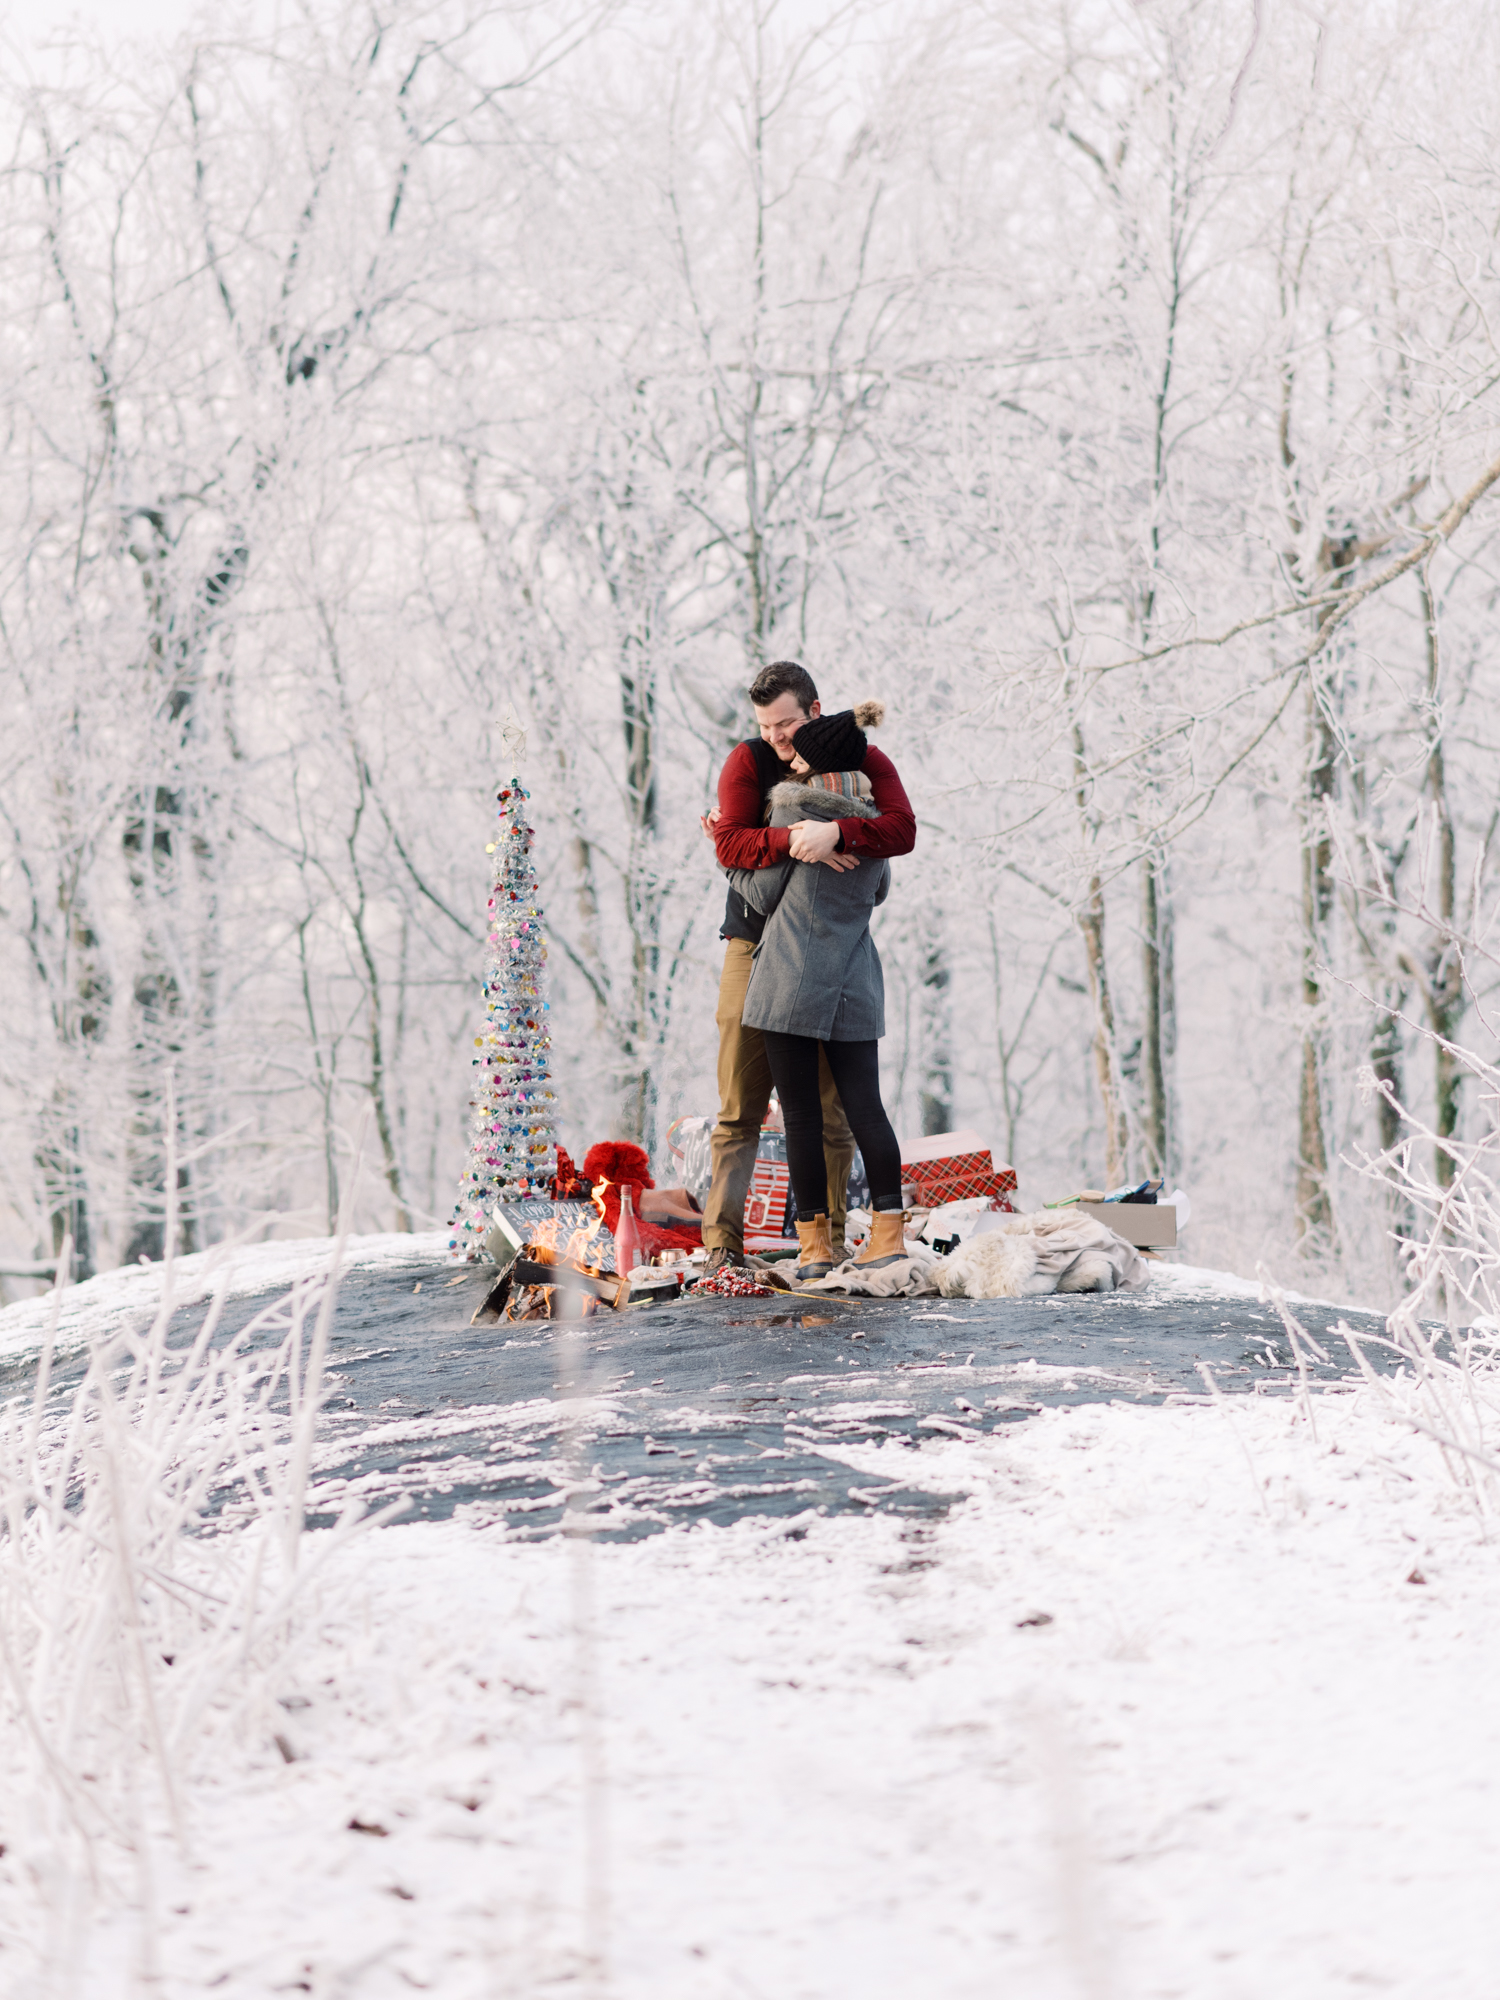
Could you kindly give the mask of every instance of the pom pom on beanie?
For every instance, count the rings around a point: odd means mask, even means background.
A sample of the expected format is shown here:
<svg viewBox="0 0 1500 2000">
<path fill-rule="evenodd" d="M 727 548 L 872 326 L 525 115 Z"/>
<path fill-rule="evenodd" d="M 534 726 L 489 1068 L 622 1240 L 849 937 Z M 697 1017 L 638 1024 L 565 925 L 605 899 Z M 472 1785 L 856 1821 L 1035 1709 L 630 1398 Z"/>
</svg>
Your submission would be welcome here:
<svg viewBox="0 0 1500 2000">
<path fill-rule="evenodd" d="M 868 730 L 880 727 L 885 717 L 885 704 L 878 700 L 868 700 L 856 704 L 852 712 L 855 723 L 861 730 Z"/>
</svg>

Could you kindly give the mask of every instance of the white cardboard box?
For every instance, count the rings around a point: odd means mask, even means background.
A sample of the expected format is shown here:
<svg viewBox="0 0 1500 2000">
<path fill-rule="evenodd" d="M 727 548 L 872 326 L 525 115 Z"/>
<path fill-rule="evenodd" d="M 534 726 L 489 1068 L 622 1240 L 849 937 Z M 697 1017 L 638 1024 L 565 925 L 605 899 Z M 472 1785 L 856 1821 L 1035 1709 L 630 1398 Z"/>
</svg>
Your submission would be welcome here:
<svg viewBox="0 0 1500 2000">
<path fill-rule="evenodd" d="M 1135 1247 L 1174 1247 L 1177 1243 L 1177 1210 L 1173 1204 L 1109 1203 L 1079 1203 L 1075 1205 Z"/>
</svg>

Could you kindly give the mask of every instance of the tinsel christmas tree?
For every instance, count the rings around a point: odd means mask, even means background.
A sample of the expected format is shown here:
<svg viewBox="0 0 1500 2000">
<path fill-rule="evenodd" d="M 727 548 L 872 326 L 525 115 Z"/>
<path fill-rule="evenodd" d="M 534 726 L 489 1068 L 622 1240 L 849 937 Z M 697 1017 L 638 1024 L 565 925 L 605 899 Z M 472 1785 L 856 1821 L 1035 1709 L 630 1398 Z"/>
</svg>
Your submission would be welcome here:
<svg viewBox="0 0 1500 2000">
<path fill-rule="evenodd" d="M 487 848 L 494 862 L 488 937 L 491 964 L 483 985 L 487 1021 L 474 1040 L 475 1085 L 471 1101 L 473 1139 L 451 1231 L 450 1250 L 477 1257 L 494 1202 L 548 1196 L 556 1166 L 552 1091 L 549 1070 L 548 1004 L 544 996 L 546 951 L 542 939 L 542 914 L 531 852 L 534 836 L 524 810 L 528 795 L 516 777 L 497 796 L 498 835 Z"/>
</svg>

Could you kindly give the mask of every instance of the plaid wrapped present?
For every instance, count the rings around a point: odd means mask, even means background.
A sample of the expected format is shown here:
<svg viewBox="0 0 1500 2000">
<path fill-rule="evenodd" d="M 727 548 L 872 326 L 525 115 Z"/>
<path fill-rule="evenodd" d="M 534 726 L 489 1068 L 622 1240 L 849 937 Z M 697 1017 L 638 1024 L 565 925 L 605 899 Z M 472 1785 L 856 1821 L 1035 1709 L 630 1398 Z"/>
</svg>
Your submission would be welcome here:
<svg viewBox="0 0 1500 2000">
<path fill-rule="evenodd" d="M 902 1181 L 911 1191 L 912 1205 L 931 1209 L 953 1201 L 982 1197 L 996 1200 L 1006 1209 L 1010 1206 L 1007 1196 L 1017 1188 L 1016 1174 L 1010 1166 L 996 1160 L 991 1148 L 984 1144 L 979 1134 L 967 1132 L 930 1135 L 902 1149 Z"/>
</svg>

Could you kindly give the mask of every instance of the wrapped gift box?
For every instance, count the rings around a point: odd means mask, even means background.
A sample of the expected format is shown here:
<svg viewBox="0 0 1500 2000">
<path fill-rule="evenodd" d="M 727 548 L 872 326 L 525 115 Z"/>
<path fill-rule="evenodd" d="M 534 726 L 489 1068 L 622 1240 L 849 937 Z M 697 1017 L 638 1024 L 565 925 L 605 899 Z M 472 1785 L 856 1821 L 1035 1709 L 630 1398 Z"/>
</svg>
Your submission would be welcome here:
<svg viewBox="0 0 1500 2000">
<path fill-rule="evenodd" d="M 1009 1208 L 1008 1196 L 1017 1186 L 1015 1170 L 998 1160 L 978 1132 L 965 1131 L 930 1135 L 902 1146 L 902 1184 L 911 1190 L 911 1205 L 930 1208 L 974 1197 L 989 1197 Z"/>
<path fill-rule="evenodd" d="M 754 1247 L 773 1247 L 781 1244 L 787 1207 L 789 1187 L 789 1168 L 783 1162 L 758 1157 L 753 1170 L 744 1212 L 744 1230 L 747 1247 L 751 1247 L 751 1239 L 768 1239 L 764 1246 L 758 1242 Z"/>
</svg>

